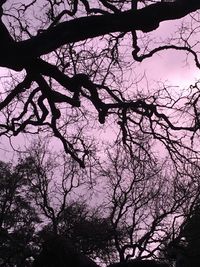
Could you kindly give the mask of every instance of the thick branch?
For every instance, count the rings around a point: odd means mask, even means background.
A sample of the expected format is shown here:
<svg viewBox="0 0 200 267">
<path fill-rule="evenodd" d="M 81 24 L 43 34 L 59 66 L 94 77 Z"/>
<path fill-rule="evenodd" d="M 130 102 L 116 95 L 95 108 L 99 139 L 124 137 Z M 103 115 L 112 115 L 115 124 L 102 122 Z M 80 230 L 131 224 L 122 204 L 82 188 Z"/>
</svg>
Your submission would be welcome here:
<svg viewBox="0 0 200 267">
<path fill-rule="evenodd" d="M 21 63 L 21 68 L 32 59 L 48 53 L 56 49 L 65 44 L 79 41 L 100 36 L 114 32 L 126 32 L 136 30 L 140 30 L 144 32 L 148 32 L 154 30 L 159 27 L 159 23 L 163 21 L 177 19 L 181 18 L 192 12 L 197 11 L 200 7 L 200 2 L 197 0 L 193 0 L 189 1 L 182 1 L 182 4 L 178 1 L 166 3 L 159 3 L 153 4 L 138 10 L 131 10 L 115 14 L 111 14 L 96 16 L 84 17 L 75 19 L 61 23 L 54 27 L 49 29 L 30 39 L 16 43 L 5 54 L 5 51 L 0 51 L 0 66 L 11 66 L 13 61 L 13 68 L 20 67 L 20 61 Z M 4 63 L 10 61 L 12 63 Z"/>
</svg>

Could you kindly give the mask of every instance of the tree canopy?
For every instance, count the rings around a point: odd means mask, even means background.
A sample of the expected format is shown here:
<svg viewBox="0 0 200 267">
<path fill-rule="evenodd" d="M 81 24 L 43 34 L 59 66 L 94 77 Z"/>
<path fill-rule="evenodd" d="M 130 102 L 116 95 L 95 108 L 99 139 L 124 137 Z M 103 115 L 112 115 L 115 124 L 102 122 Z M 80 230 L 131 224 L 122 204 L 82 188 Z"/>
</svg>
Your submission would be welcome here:
<svg viewBox="0 0 200 267">
<path fill-rule="evenodd" d="M 184 0 L 170 1 L 133 0 L 121 1 L 102 0 L 96 1 L 79 0 L 71 1 L 40 0 L 28 1 L 17 1 L 1 0 L 1 6 L 0 35 L 1 39 L 0 52 L 0 66 L 10 70 L 2 79 L 2 88 L 0 109 L 2 118 L 0 135 L 15 136 L 21 133 L 28 133 L 49 132 L 61 141 L 65 150 L 84 168 L 86 159 L 91 155 L 94 149 L 91 128 L 102 129 L 102 125 L 114 125 L 116 136 L 112 138 L 121 141 L 131 150 L 132 145 L 140 142 L 138 132 L 150 136 L 164 145 L 174 159 L 180 159 L 183 149 L 196 153 L 196 149 L 190 147 L 189 142 L 194 141 L 199 131 L 199 84 L 195 84 L 188 90 L 188 94 L 177 98 L 173 94 L 165 84 L 156 89 L 150 88 L 140 89 L 137 81 L 126 84 L 127 76 L 134 63 L 140 64 L 148 58 L 153 60 L 153 55 L 163 51 L 169 50 L 172 55 L 174 50 L 185 52 L 186 56 L 191 54 L 197 67 L 199 67 L 198 54 L 198 42 L 194 42 L 198 32 L 198 10 L 200 5 L 198 0 L 193 0 L 189 2 Z M 149 35 L 159 28 L 162 22 L 185 18 L 175 36 L 157 42 Z M 180 121 L 175 120 L 174 113 Z"/>
</svg>

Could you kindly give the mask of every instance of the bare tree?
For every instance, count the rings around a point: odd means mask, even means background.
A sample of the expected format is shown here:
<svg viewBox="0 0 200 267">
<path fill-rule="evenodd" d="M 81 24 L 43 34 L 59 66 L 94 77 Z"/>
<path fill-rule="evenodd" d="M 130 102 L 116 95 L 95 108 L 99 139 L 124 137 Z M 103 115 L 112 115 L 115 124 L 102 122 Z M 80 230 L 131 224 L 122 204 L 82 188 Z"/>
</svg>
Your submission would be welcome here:
<svg viewBox="0 0 200 267">
<path fill-rule="evenodd" d="M 176 217 L 177 221 L 174 221 L 172 229 L 173 229 L 171 236 L 169 240 L 165 245 L 165 256 L 170 260 L 174 261 L 176 264 L 176 266 L 197 266 L 199 262 L 199 258 L 200 252 L 198 244 L 199 244 L 199 183 L 199 169 L 193 166 L 190 170 L 190 176 L 187 175 L 187 184 L 179 186 L 178 189 L 185 193 L 185 197 L 187 194 L 187 192 L 191 191 L 190 199 L 187 203 L 183 208 L 183 214 L 180 218 L 179 216 Z"/>
<path fill-rule="evenodd" d="M 0 109 L 2 118 L 0 135 L 15 136 L 21 133 L 35 133 L 50 130 L 52 134 L 61 141 L 66 152 L 84 168 L 85 160 L 91 153 L 92 136 L 91 127 L 97 127 L 111 123 L 117 126 L 117 137 L 121 136 L 123 143 L 130 148 L 136 142 L 134 133 L 139 131 L 152 136 L 164 145 L 175 162 L 183 157 L 186 149 L 197 153 L 195 145 L 192 150 L 188 142 L 194 141 L 199 132 L 199 83 L 191 87 L 186 96 L 175 98 L 165 85 L 154 93 L 151 88 L 139 94 L 137 82 L 126 85 L 126 72 L 132 67 L 132 63 L 142 62 L 147 58 L 152 58 L 154 54 L 164 51 L 182 51 L 194 58 L 195 63 L 199 68 L 198 51 L 198 42 L 194 42 L 198 32 L 198 10 L 200 5 L 198 0 L 156 1 L 148 0 L 144 1 L 132 0 L 115 1 L 101 0 L 97 1 L 77 0 L 73 1 L 37 0 L 30 1 L 16 0 L 12 1 L 0 0 L 0 35 L 1 39 L 0 52 L 0 66 L 8 70 L 3 78 Z M 183 22 L 182 26 L 173 38 L 167 38 L 159 43 L 150 41 L 152 32 L 160 27 L 161 22 L 174 20 L 183 18 L 188 15 L 189 26 Z"/>
<path fill-rule="evenodd" d="M 80 169 L 77 162 L 76 162 L 70 157 L 62 153 L 51 153 L 48 149 L 48 142 L 41 142 L 34 142 L 32 146 L 27 151 L 24 158 L 21 158 L 21 170 L 26 176 L 34 193 L 34 197 L 33 197 L 35 204 L 39 209 L 44 221 L 46 220 L 45 224 L 50 223 L 51 227 L 49 231 L 54 233 L 54 235 L 59 234 L 58 229 L 58 225 L 63 217 L 65 211 L 70 202 L 78 200 L 82 197 L 82 201 L 86 200 L 89 196 L 85 197 L 84 195 L 89 185 L 89 181 L 85 177 L 89 178 L 87 174 L 87 169 Z"/>
<path fill-rule="evenodd" d="M 105 199 L 104 204 L 107 211 L 107 215 L 110 219 L 115 234 L 113 244 L 116 248 L 115 257 L 110 261 L 116 261 L 125 262 L 135 258 L 142 260 L 152 258 L 164 260 L 166 255 L 164 252 L 168 243 L 179 240 L 183 237 L 182 232 L 184 221 L 188 219 L 192 214 L 194 207 L 199 200 L 200 190 L 198 175 L 194 169 L 183 173 L 177 172 L 167 159 L 163 159 L 163 162 L 155 158 L 150 159 L 148 154 L 144 153 L 144 149 L 135 149 L 132 156 L 124 152 L 125 151 L 119 146 L 115 148 L 115 153 L 109 153 L 105 165 L 102 165 L 101 174 L 104 178 L 105 182 Z"/>
<path fill-rule="evenodd" d="M 37 249 L 34 258 L 33 266 L 65 266 L 68 262 L 72 262 L 75 256 L 74 264 L 82 266 L 88 265 L 97 266 L 94 262 L 81 253 L 81 247 L 76 245 L 81 242 L 76 235 L 80 235 L 81 230 L 75 231 L 74 229 L 81 226 L 81 223 L 86 223 L 88 218 L 89 209 L 84 206 L 84 202 L 90 197 L 90 193 L 86 195 L 86 189 L 91 186 L 89 177 L 88 168 L 82 169 L 79 167 L 78 163 L 64 153 L 53 153 L 48 150 L 48 142 L 39 141 L 41 142 L 34 142 L 31 147 L 27 150 L 25 154 L 21 154 L 18 166 L 19 173 L 25 178 L 31 190 L 32 194 L 31 205 L 35 207 L 41 219 L 37 232 Z M 79 200 L 80 204 L 77 203 Z M 93 245 L 88 245 L 88 247 Z"/>
</svg>

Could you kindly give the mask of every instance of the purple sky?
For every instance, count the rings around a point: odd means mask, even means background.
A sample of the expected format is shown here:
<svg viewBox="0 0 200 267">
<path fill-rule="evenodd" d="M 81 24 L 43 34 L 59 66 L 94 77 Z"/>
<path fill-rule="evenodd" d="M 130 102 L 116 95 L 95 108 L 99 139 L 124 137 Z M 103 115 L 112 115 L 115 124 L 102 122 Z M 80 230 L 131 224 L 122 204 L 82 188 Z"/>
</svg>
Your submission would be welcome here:
<svg viewBox="0 0 200 267">
<path fill-rule="evenodd" d="M 138 85 L 138 89 L 142 90 L 146 88 L 148 82 L 149 89 L 159 87 L 161 83 L 176 87 L 174 87 L 177 92 L 185 90 L 192 84 L 198 80 L 200 72 L 196 67 L 192 56 L 190 54 L 186 62 L 186 57 L 185 52 L 175 51 L 169 50 L 167 51 L 159 52 L 152 57 L 146 60 L 141 63 L 134 64 L 132 71 L 138 77 L 142 77 L 145 73 L 145 79 L 142 79 Z M 152 42 L 150 42 L 150 47 L 155 47 L 159 46 L 159 42 L 162 43 L 164 42 L 167 43 L 166 39 L 173 37 L 178 28 L 183 20 L 173 21 L 165 22 L 160 25 L 159 29 L 149 34 L 149 37 Z M 97 133 L 101 136 L 109 140 L 113 138 L 113 133 L 115 129 L 111 124 L 111 127 L 105 131 L 103 129 Z M 2 148 L 3 158 L 9 157 L 9 153 L 4 151 L 12 151 L 11 147 L 9 146 L 9 142 L 4 141 L 4 138 L 0 145 L 0 148 Z M 12 139 L 14 148 L 18 148 L 19 144 L 24 143 L 23 138 L 17 137 Z M 135 79 L 135 76 L 127 72 L 128 82 Z M 1 68 L 0 71 L 2 76 L 8 72 Z M 129 90 L 134 92 L 135 88 L 134 87 Z M 128 60 L 133 61 L 133 59 L 129 56 Z M 2 84 L 6 79 L 1 79 Z M 184 20 L 186 24 L 187 18 Z"/>
</svg>

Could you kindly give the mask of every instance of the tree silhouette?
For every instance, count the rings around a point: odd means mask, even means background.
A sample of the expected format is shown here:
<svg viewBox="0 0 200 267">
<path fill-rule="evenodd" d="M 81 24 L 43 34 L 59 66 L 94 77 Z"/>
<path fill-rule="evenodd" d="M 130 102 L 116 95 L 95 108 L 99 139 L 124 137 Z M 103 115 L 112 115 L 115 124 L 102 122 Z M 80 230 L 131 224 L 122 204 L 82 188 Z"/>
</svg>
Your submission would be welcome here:
<svg viewBox="0 0 200 267">
<path fill-rule="evenodd" d="M 200 251 L 199 247 L 200 241 L 200 235 L 199 224 L 200 214 L 199 205 L 199 201 L 197 198 L 197 202 L 190 214 L 183 224 L 182 233 L 181 231 L 181 236 L 184 240 L 179 240 L 179 242 L 175 242 L 172 247 L 173 247 L 174 254 L 177 266 L 189 266 L 194 267 L 199 265 L 200 261 Z"/>
<path fill-rule="evenodd" d="M 21 173 L 19 169 L 19 165 L 13 166 L 11 164 L 0 161 L 0 266 L 22 266 L 28 266 L 27 259 L 35 255 L 35 237 L 37 225 L 41 222 L 37 211 L 32 204 L 32 191 L 29 186 L 25 176 Z"/>
<path fill-rule="evenodd" d="M 190 265 L 191 267 L 199 265 L 200 261 L 200 251 L 199 247 L 200 241 L 199 220 L 200 216 L 199 206 L 197 206 L 194 212 L 194 213 L 188 221 L 188 222 L 185 227 L 184 232 L 185 230 L 185 236 L 187 244 L 185 251 L 188 256 L 188 260 L 190 263 Z"/>
<path fill-rule="evenodd" d="M 115 257 L 111 258 L 111 262 L 117 261 L 126 262 L 136 259 L 142 260 L 154 257 L 161 260 L 166 259 L 166 245 L 172 241 L 176 240 L 180 241 L 183 236 L 182 226 L 187 218 L 192 216 L 194 207 L 198 202 L 200 192 L 199 181 L 199 171 L 193 170 L 189 177 L 189 173 L 184 177 L 183 173 L 177 174 L 168 161 L 160 164 L 158 159 L 155 158 L 150 161 L 148 156 L 141 150 L 137 147 L 133 152 L 134 156 L 130 156 L 124 152 L 123 148 L 116 145 L 114 151 L 109 152 L 104 164 L 101 167 L 100 173 L 103 177 L 104 182 L 107 181 L 104 190 L 106 197 L 104 204 L 107 208 L 113 230 L 115 234 L 114 237 Z M 184 247 L 180 247 L 179 242 L 175 249 L 178 254 L 179 261 L 186 257 L 186 253 Z M 198 226 L 191 225 L 191 233 L 197 238 Z M 198 247 L 193 240 L 191 251 L 194 251 L 194 246 L 198 251 Z M 170 251 L 170 258 L 175 262 L 177 255 L 172 256 Z M 175 242 L 173 242 L 173 250 L 175 247 Z M 198 217 L 195 221 L 198 222 Z"/>
<path fill-rule="evenodd" d="M 123 83 L 123 77 L 131 62 L 141 62 L 147 58 L 151 58 L 155 53 L 166 50 L 178 50 L 192 55 L 198 68 L 199 66 L 198 55 L 196 51 L 197 47 L 184 40 L 184 36 L 191 32 L 198 34 L 193 28 L 198 21 L 195 16 L 191 16 L 191 28 L 183 27 L 180 31 L 180 36 L 162 43 L 155 47 L 150 46 L 144 37 L 149 33 L 159 28 L 161 22 L 179 19 L 197 11 L 200 7 L 199 0 L 187 1 L 183 0 L 171 1 L 131 0 L 115 1 L 103 0 L 95 1 L 79 0 L 71 1 L 40 0 L 28 1 L 12 1 L 0 0 L 0 35 L 1 39 L 0 50 L 0 66 L 12 71 L 10 77 L 2 92 L 0 107 L 2 117 L 0 135 L 15 136 L 21 133 L 36 133 L 42 130 L 46 131 L 49 129 L 53 135 L 61 141 L 65 150 L 84 168 L 85 160 L 91 153 L 91 141 L 87 135 L 90 131 L 91 125 L 106 124 L 109 120 L 117 126 L 123 142 L 131 151 L 131 145 L 136 142 L 135 132 L 141 131 L 160 141 L 175 159 L 182 158 L 181 148 L 187 148 L 186 142 L 178 136 L 186 137 L 187 143 L 190 137 L 194 142 L 194 135 L 198 135 L 199 125 L 199 110 L 198 106 L 199 98 L 198 84 L 194 85 L 191 94 L 179 101 L 168 94 L 165 86 L 162 87 L 166 95 L 154 94 L 138 94 L 136 87 L 131 89 L 132 94 L 126 94 L 126 87 Z M 183 116 L 188 118 L 187 123 L 178 123 L 169 115 L 175 111 L 178 117 Z M 162 103 L 163 97 L 170 101 Z M 126 53 L 129 59 L 125 61 Z M 17 77 L 14 71 L 19 72 Z M 181 107 L 175 104 L 182 103 Z"/>
<path fill-rule="evenodd" d="M 33 264 L 33 267 L 53 267 L 57 266 L 60 267 L 70 266 L 85 267 L 97 267 L 96 263 L 94 262 L 86 256 L 76 251 L 70 242 L 64 238 L 60 236 L 52 236 L 47 239 L 46 239 L 43 245 L 42 251 L 36 259 Z"/>
</svg>

